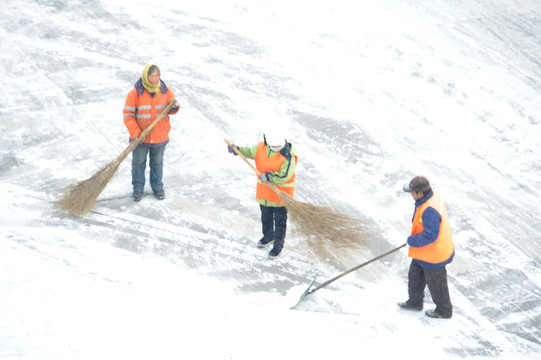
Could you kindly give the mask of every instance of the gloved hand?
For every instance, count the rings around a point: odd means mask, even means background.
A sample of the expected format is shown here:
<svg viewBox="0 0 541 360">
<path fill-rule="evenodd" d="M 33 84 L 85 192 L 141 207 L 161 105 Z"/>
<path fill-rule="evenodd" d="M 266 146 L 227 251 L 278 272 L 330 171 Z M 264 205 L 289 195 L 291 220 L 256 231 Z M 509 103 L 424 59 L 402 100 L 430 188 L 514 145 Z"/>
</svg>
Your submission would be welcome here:
<svg viewBox="0 0 541 360">
<path fill-rule="evenodd" d="M 407 242 L 408 246 L 412 246 L 410 242 L 410 240 L 411 236 L 407 238 Z"/>
<path fill-rule="evenodd" d="M 172 106 L 169 111 L 168 114 L 174 112 L 178 110 L 179 105 L 176 99 L 174 97 L 171 101 Z"/>
<path fill-rule="evenodd" d="M 259 175 L 259 179 L 264 183 L 267 183 L 269 181 L 268 177 L 268 173 L 262 173 Z"/>
<path fill-rule="evenodd" d="M 232 147 L 228 145 L 228 151 L 229 153 L 233 153 L 236 157 L 237 154 L 233 149 Z M 233 145 L 237 150 L 239 149 L 238 146 L 234 145 Z"/>
<path fill-rule="evenodd" d="M 134 141 L 139 138 L 142 133 L 141 129 L 140 131 L 139 129 L 139 134 L 133 138 Z"/>
</svg>

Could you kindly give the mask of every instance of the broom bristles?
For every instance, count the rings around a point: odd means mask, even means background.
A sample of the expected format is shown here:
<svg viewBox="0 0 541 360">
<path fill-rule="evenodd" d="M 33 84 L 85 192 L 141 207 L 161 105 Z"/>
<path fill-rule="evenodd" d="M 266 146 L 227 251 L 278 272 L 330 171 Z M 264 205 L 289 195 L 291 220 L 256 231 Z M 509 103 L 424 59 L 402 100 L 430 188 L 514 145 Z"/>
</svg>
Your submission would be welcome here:
<svg viewBox="0 0 541 360">
<path fill-rule="evenodd" d="M 266 183 L 280 198 L 285 205 L 290 215 L 291 220 L 296 226 L 296 230 L 308 238 L 308 242 L 312 243 L 320 249 L 326 248 L 329 242 L 334 245 L 334 253 L 337 250 L 347 252 L 359 244 L 366 237 L 360 226 L 360 221 L 326 207 L 317 206 L 295 200 L 284 192 L 280 191 L 276 185 L 272 183 Z M 226 139 L 224 140 L 233 150 L 238 155 L 259 175 L 261 174 L 236 147 Z"/>
<path fill-rule="evenodd" d="M 117 171 L 121 163 L 133 150 L 139 143 L 139 141 L 132 141 L 129 145 L 117 158 L 106 165 L 99 170 L 91 177 L 68 187 L 64 192 L 63 197 L 54 203 L 72 216 L 80 217 L 90 212 L 93 208 L 98 197 L 105 188 L 108 183 Z"/>
<path fill-rule="evenodd" d="M 314 205 L 296 200 L 280 190 L 273 184 L 268 185 L 276 192 L 287 208 L 290 219 L 295 226 L 295 230 L 301 234 L 307 237 L 312 247 L 323 249 L 328 243 L 332 244 L 333 252 L 348 252 L 362 245 L 365 232 L 361 225 L 360 220 L 336 211 L 328 207 Z"/>
<path fill-rule="evenodd" d="M 135 138 L 117 158 L 109 163 L 88 179 L 81 181 L 74 185 L 68 187 L 64 192 L 63 197 L 54 203 L 60 207 L 71 215 L 79 217 L 88 213 L 92 210 L 97 199 L 100 194 L 104 189 L 109 181 L 115 174 L 120 164 L 146 137 L 152 129 L 162 118 L 168 114 L 172 107 L 178 105 L 174 98 L 163 111 L 147 128 L 143 130 L 139 136 Z"/>
</svg>

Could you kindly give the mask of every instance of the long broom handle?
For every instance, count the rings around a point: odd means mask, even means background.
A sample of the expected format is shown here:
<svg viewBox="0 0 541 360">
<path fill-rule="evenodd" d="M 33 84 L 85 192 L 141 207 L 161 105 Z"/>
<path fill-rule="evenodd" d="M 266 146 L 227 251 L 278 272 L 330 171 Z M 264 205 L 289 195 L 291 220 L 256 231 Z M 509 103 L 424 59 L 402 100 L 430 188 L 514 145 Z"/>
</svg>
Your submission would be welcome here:
<svg viewBox="0 0 541 360">
<path fill-rule="evenodd" d="M 177 100 L 170 102 L 167 106 L 156 119 L 131 142 L 129 144 L 121 153 L 117 156 L 115 161 L 120 162 L 123 160 L 145 139 L 150 131 L 163 117 L 168 115 L 169 111 L 176 105 L 178 105 Z"/>
<path fill-rule="evenodd" d="M 328 280 L 311 290 L 307 292 L 307 294 L 311 294 L 320 289 L 339 279 L 344 276 L 354 271 L 371 263 L 391 254 L 406 246 L 408 244 L 406 243 L 403 244 L 389 251 L 374 258 L 356 266 L 332 278 Z"/>
<path fill-rule="evenodd" d="M 232 148 L 234 152 L 238 155 L 255 171 L 258 176 L 260 175 L 260 172 L 254 167 L 252 163 L 250 163 L 246 157 L 238 150 L 236 146 L 235 146 L 226 139 L 223 140 L 228 144 L 228 146 Z"/>
<path fill-rule="evenodd" d="M 163 117 L 167 116 L 169 111 L 178 104 L 176 100 L 170 102 L 170 103 L 147 128 L 142 131 L 139 136 L 138 136 L 126 147 L 122 153 L 117 156 L 116 161 L 120 162 L 128 156 L 134 149 L 138 145 L 142 142 L 153 128 Z"/>
<path fill-rule="evenodd" d="M 145 139 L 148 134 L 153 128 L 163 117 L 167 116 L 169 111 L 176 105 L 177 105 L 177 101 L 175 100 L 170 102 L 166 108 L 160 114 L 147 128 L 143 130 L 139 136 L 135 139 L 133 140 L 140 142 Z"/>
<path fill-rule="evenodd" d="M 228 146 L 232 148 L 234 152 L 242 158 L 254 171 L 258 176 L 258 178 L 261 174 L 255 167 L 252 163 L 250 163 L 246 157 L 237 149 L 238 148 L 226 139 L 223 140 L 228 144 Z M 281 197 L 283 196 L 290 196 L 281 191 L 275 184 L 270 182 L 268 182 L 264 183 L 268 186 L 285 202 L 284 198 Z"/>
</svg>

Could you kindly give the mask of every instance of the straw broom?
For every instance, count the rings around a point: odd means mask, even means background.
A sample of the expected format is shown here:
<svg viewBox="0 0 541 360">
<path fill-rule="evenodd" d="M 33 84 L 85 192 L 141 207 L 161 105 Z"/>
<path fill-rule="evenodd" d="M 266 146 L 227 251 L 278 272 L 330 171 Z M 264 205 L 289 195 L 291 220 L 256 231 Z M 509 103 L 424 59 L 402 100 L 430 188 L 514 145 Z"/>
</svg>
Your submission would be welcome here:
<svg viewBox="0 0 541 360">
<path fill-rule="evenodd" d="M 176 104 L 176 100 L 173 100 L 155 120 L 135 139 L 127 147 L 117 158 L 103 167 L 91 177 L 76 184 L 65 188 L 63 197 L 55 202 L 55 204 L 71 215 L 77 217 L 82 216 L 90 212 L 93 208 L 97 198 L 104 189 L 119 167 L 121 163 L 147 136 L 152 129 Z"/>
<path fill-rule="evenodd" d="M 337 250 L 342 250 L 347 251 L 360 244 L 363 237 L 363 232 L 359 220 L 335 211 L 329 207 L 318 206 L 296 200 L 278 189 L 275 184 L 269 182 L 265 183 L 277 194 L 284 203 L 287 209 L 291 219 L 299 233 L 308 237 L 311 245 L 323 250 L 326 244 L 321 240 L 326 240 L 331 242 L 333 246 L 333 253 Z M 223 140 L 255 171 L 259 177 L 260 173 L 237 148 L 226 139 Z"/>
</svg>

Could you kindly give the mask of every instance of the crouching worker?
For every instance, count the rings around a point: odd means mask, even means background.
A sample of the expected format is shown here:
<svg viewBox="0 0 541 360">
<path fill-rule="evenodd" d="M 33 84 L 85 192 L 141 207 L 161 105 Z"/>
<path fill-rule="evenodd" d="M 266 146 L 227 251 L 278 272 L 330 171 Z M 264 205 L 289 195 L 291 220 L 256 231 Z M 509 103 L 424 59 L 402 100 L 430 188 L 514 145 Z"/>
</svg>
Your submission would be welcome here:
<svg viewBox="0 0 541 360">
<path fill-rule="evenodd" d="M 245 157 L 255 160 L 256 169 L 259 171 L 256 193 L 256 200 L 260 204 L 262 228 L 263 237 L 258 241 L 257 246 L 263 248 L 273 244 L 272 250 L 269 253 L 269 258 L 275 258 L 280 254 L 283 248 L 286 234 L 287 222 L 287 210 L 284 204 L 278 195 L 266 184 L 270 183 L 275 184 L 281 192 L 285 193 L 292 197 L 294 196 L 295 172 L 297 161 L 297 157 L 291 144 L 284 139 L 282 140 L 263 135 L 263 142 L 255 146 L 251 147 L 238 147 L 234 145 Z M 236 155 L 232 148 L 228 145 L 228 151 Z"/>
</svg>

